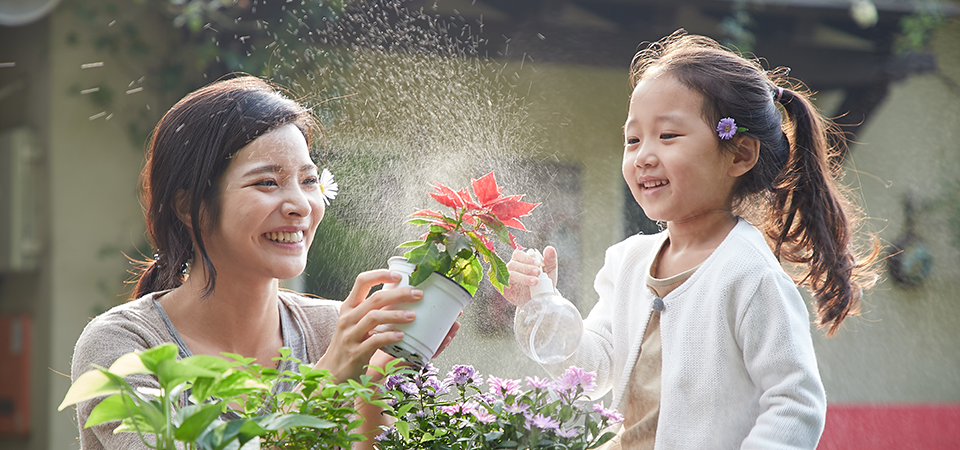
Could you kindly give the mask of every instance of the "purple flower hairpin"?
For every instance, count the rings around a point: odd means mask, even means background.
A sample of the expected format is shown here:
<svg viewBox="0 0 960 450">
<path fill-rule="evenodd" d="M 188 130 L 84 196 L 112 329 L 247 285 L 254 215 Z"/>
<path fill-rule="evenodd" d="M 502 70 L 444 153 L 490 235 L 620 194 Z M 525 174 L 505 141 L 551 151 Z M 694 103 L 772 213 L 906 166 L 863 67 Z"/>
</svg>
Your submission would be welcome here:
<svg viewBox="0 0 960 450">
<path fill-rule="evenodd" d="M 719 138 L 723 140 L 730 140 L 737 132 L 745 132 L 749 130 L 744 127 L 738 127 L 734 119 L 730 117 L 727 117 L 720 120 L 716 128 Z"/>
</svg>

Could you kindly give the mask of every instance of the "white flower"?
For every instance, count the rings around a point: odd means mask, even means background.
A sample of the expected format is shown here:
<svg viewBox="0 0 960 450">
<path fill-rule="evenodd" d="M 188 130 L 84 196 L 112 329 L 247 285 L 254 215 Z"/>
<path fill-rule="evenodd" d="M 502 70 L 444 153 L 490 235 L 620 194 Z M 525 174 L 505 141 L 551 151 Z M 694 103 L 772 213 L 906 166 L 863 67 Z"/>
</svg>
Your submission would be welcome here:
<svg viewBox="0 0 960 450">
<path fill-rule="evenodd" d="M 334 180 L 332 173 L 326 168 L 324 168 L 320 176 L 319 186 L 325 205 L 329 205 L 331 200 L 335 199 L 338 193 L 338 185 Z"/>
</svg>

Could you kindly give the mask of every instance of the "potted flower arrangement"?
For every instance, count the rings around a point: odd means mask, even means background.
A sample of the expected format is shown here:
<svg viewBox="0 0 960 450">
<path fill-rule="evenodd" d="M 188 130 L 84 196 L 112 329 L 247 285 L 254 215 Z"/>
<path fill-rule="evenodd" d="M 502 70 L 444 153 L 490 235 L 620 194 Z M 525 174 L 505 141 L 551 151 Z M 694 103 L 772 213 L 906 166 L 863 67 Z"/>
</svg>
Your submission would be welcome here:
<svg viewBox="0 0 960 450">
<path fill-rule="evenodd" d="M 457 365 L 442 379 L 438 378 L 436 368 L 428 364 L 418 372 L 404 371 L 386 378 L 383 397 L 390 406 L 385 412 L 397 419 L 376 438 L 376 446 L 381 450 L 404 449 L 456 449 L 460 450 L 510 448 L 583 450 L 598 447 L 615 435 L 606 429 L 624 419 L 619 413 L 598 403 L 589 404 L 587 395 L 595 389 L 595 375 L 573 366 L 555 381 L 526 376 L 526 391 L 519 380 L 500 378 L 490 375 L 486 381 L 488 388 L 484 393 L 481 377 L 471 366 Z"/>
<path fill-rule="evenodd" d="M 458 191 L 436 182 L 430 195 L 442 205 L 452 209 L 452 214 L 425 209 L 414 212 L 408 222 L 420 226 L 429 226 L 429 231 L 419 239 L 401 244 L 398 248 L 409 248 L 403 257 L 390 258 L 389 263 L 391 269 L 402 274 L 404 278 L 399 285 L 417 286 L 425 292 L 421 302 L 399 306 L 417 312 L 417 319 L 412 323 L 384 328 L 404 331 L 405 337 L 401 342 L 384 347 L 385 352 L 423 366 L 436 351 L 446 332 L 464 308 L 470 303 L 483 278 L 483 261 L 488 265 L 487 278 L 499 292 L 509 283 L 509 275 L 505 264 L 494 249 L 494 240 L 498 240 L 514 248 L 521 249 L 509 228 L 527 231 L 520 220 L 540 204 L 521 201 L 523 195 L 503 196 L 492 171 L 478 179 L 471 180 L 473 196 L 466 188 Z"/>
<path fill-rule="evenodd" d="M 374 445 L 380 450 L 423 449 L 453 449 L 462 450 L 508 448 L 556 449 L 582 450 L 596 448 L 615 435 L 605 429 L 621 421 L 623 416 L 599 403 L 590 404 L 587 396 L 595 387 L 595 375 L 572 366 L 555 381 L 527 376 L 525 390 L 520 380 L 488 376 L 486 393 L 480 376 L 471 366 L 457 365 L 441 380 L 430 363 L 418 371 L 395 360 L 380 370 L 382 383 L 374 383 L 369 376 L 336 384 L 329 373 L 291 359 L 288 349 L 281 349 L 281 367 L 298 366 L 298 370 L 278 370 L 254 364 L 253 359 L 225 353 L 223 358 L 198 354 L 178 361 L 176 345 L 166 344 L 140 352 L 126 353 L 108 368 L 99 367 L 84 373 L 72 384 L 59 409 L 97 397 L 105 397 L 94 409 L 84 426 L 89 427 L 112 421 L 121 422 L 115 432 L 137 433 L 146 446 L 159 450 L 224 450 L 346 448 L 366 438 L 355 431 L 363 421 L 354 407 L 358 400 L 379 406 L 396 420 L 377 437 Z M 151 393 L 132 387 L 125 378 L 135 374 L 147 374 L 158 379 L 159 389 Z M 188 405 L 180 406 L 182 393 L 189 392 Z M 293 387 L 282 392 L 277 387 L 285 383 Z"/>
</svg>

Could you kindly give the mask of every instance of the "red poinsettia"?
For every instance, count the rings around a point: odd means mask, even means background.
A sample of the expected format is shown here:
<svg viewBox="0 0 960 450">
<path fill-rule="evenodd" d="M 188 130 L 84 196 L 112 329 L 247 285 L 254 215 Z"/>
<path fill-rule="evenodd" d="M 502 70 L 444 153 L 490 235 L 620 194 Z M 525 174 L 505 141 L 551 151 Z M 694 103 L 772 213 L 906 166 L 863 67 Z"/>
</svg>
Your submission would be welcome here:
<svg viewBox="0 0 960 450">
<path fill-rule="evenodd" d="M 495 253 L 491 237 L 493 236 L 517 249 L 523 249 L 517 243 L 515 237 L 507 228 L 527 231 L 519 218 L 528 215 L 539 203 L 521 202 L 523 195 L 502 196 L 502 189 L 497 185 L 493 171 L 478 179 L 470 180 L 475 197 L 466 189 L 456 191 L 439 183 L 432 185 L 435 191 L 428 194 L 442 205 L 453 209 L 452 215 L 426 209 L 415 212 L 409 222 L 418 225 L 429 225 L 431 230 L 418 240 L 405 243 L 400 247 L 415 247 L 405 255 L 411 263 L 417 264 L 417 268 L 410 278 L 411 285 L 417 285 L 435 271 L 455 279 L 473 295 L 478 287 L 482 276 L 481 256 L 490 266 L 489 279 L 500 292 L 508 283 L 509 276 L 504 261 Z"/>
</svg>

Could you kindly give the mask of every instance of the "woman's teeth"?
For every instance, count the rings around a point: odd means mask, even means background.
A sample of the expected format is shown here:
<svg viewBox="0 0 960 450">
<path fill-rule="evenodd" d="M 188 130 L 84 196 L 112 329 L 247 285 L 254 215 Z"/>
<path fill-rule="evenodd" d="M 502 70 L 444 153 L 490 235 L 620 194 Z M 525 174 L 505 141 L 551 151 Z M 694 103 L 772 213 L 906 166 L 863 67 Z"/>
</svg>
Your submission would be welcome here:
<svg viewBox="0 0 960 450">
<path fill-rule="evenodd" d="M 296 232 L 270 232 L 263 234 L 266 238 L 272 241 L 280 243 L 295 243 L 303 241 L 303 231 L 298 231 Z"/>
</svg>

